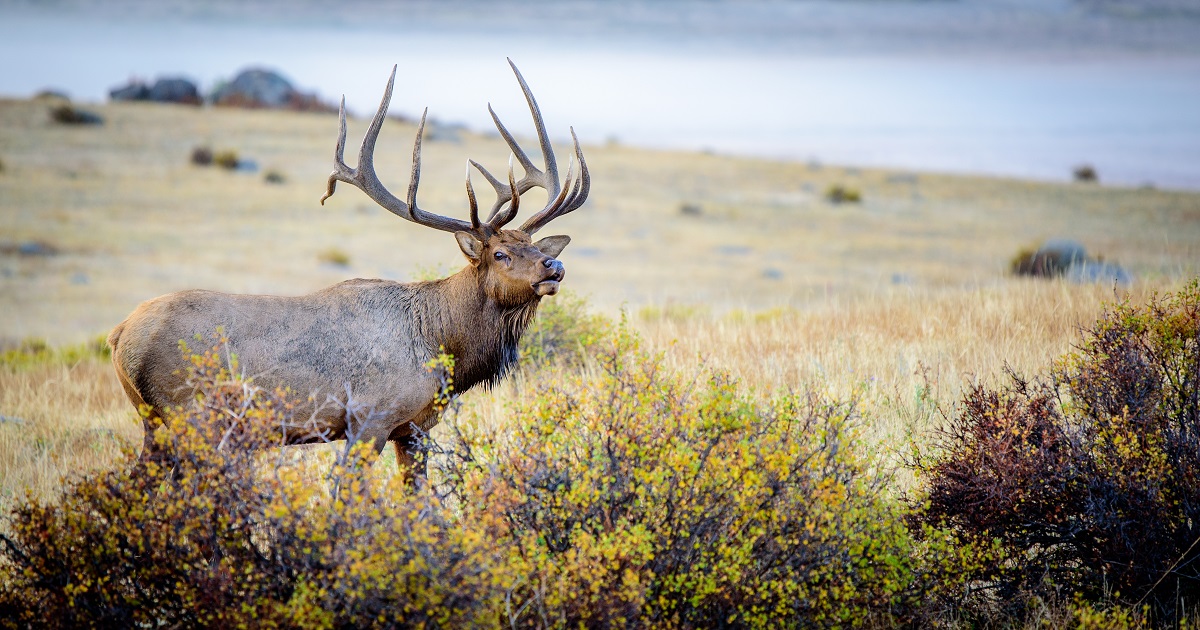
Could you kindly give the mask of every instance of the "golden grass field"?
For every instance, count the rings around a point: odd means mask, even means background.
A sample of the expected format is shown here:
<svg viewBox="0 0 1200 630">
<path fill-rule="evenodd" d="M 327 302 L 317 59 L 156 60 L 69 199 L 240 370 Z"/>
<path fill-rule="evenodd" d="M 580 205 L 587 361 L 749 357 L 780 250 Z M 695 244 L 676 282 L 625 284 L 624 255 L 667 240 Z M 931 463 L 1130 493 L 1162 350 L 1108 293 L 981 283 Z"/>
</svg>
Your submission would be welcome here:
<svg viewBox="0 0 1200 630">
<path fill-rule="evenodd" d="M 1016 250 L 1050 237 L 1071 237 L 1136 274 L 1132 298 L 1175 287 L 1200 273 L 1200 194 L 845 168 L 608 146 L 585 146 L 594 184 L 588 205 L 544 231 L 571 234 L 565 286 L 586 297 L 595 310 L 612 316 L 625 309 L 633 326 L 679 370 L 702 365 L 730 371 L 755 390 L 819 388 L 840 395 L 857 395 L 868 430 L 885 454 L 901 449 L 906 434 L 921 435 L 938 421 L 935 405 L 951 405 L 968 379 L 995 379 L 1006 364 L 1025 374 L 1047 367 L 1117 293 L 1110 287 L 1011 278 L 1006 265 Z M 105 118 L 104 126 L 67 127 L 50 122 L 45 101 L 0 101 L 0 343 L 9 346 L 35 336 L 56 345 L 78 343 L 104 334 L 140 302 L 166 292 L 196 287 L 235 292 L 300 294 L 352 277 L 411 278 L 432 269 L 452 271 L 462 264 L 452 237 L 399 220 L 345 184 L 325 206 L 319 206 L 337 135 L 337 116 L 137 104 L 89 107 Z M 58 486 L 60 475 L 104 465 L 141 438 L 141 429 L 108 364 L 95 359 L 0 371 L 0 509 L 25 486 L 43 494 Z M 426 141 L 420 201 L 428 210 L 465 218 L 462 167 L 469 156 L 499 171 L 508 156 L 497 137 L 462 133 L 459 142 Z M 376 151 L 376 168 L 395 192 L 406 188 L 414 126 L 389 120 Z M 522 373 L 496 389 L 465 394 L 465 407 L 489 421 L 502 423 L 509 402 L 555 374 L 544 371 Z M 198 145 L 236 152 L 260 165 L 257 174 L 192 166 L 188 154 Z M 835 182 L 862 190 L 862 204 L 830 204 L 822 193 Z M 511 129 L 530 130 L 522 102 L 496 103 Z M 56 256 L 20 256 L 14 245 L 34 241 L 54 247 Z M 366 122 L 351 119 L 347 154 L 351 164 Z M 550 132 L 561 141 L 568 122 L 549 118 Z M 266 170 L 284 175 L 282 185 L 263 182 Z M 701 207 L 699 216 L 681 213 L 683 203 Z M 347 265 L 328 263 L 340 253 Z"/>
</svg>

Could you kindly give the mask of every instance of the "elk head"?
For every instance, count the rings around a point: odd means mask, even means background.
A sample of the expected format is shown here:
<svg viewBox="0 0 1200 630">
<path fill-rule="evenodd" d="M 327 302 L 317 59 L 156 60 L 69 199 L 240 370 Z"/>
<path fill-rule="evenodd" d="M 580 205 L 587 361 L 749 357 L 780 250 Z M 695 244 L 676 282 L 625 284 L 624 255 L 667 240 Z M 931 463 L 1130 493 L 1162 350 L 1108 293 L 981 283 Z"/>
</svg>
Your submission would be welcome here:
<svg viewBox="0 0 1200 630">
<path fill-rule="evenodd" d="M 565 273 L 563 265 L 556 258 L 571 240 L 569 236 L 549 236 L 534 242 L 531 237 L 549 222 L 582 206 L 590 190 L 590 175 L 573 127 L 571 131 L 578 167 L 570 160 L 565 181 L 560 183 L 557 163 L 536 101 L 522 75 L 510 58 L 509 62 L 519 82 L 532 114 L 544 162 L 544 170 L 535 165 L 502 123 L 490 105 L 488 109 L 500 134 L 512 150 L 506 181 L 495 177 L 475 160 L 468 160 L 465 183 L 470 215 L 470 222 L 428 212 L 419 208 L 416 199 L 420 173 L 421 145 L 427 110 L 422 116 L 414 144 L 411 179 L 406 200 L 400 200 L 382 185 L 373 168 L 373 151 L 390 102 L 396 71 L 394 67 L 379 108 L 364 137 L 356 168 L 350 169 L 343 160 L 346 132 L 345 100 L 343 96 L 340 111 L 340 130 L 335 153 L 335 168 L 328 180 L 327 191 L 321 202 L 333 195 L 337 181 L 346 182 L 360 189 L 381 206 L 400 217 L 428 227 L 453 233 L 485 293 L 503 305 L 519 305 L 556 293 Z M 535 187 L 546 189 L 548 196 L 547 204 L 515 230 L 503 228 L 517 216 L 522 194 Z M 482 220 L 471 181 L 472 166 L 493 186 L 497 197 L 486 218 Z M 519 181 L 514 177 L 513 158 L 520 162 L 525 174 Z"/>
</svg>

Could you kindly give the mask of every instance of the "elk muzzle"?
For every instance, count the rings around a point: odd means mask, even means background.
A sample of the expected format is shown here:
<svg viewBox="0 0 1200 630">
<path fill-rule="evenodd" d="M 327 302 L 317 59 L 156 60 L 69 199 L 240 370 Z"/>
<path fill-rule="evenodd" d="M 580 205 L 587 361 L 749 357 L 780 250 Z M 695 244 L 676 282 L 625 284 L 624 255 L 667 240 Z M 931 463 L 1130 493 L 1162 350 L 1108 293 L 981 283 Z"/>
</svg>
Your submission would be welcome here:
<svg viewBox="0 0 1200 630">
<path fill-rule="evenodd" d="M 541 262 L 548 273 L 546 277 L 532 285 L 536 293 L 540 296 L 555 295 L 558 291 L 559 285 L 565 276 L 565 268 L 561 262 L 553 258 L 547 258 Z"/>
</svg>

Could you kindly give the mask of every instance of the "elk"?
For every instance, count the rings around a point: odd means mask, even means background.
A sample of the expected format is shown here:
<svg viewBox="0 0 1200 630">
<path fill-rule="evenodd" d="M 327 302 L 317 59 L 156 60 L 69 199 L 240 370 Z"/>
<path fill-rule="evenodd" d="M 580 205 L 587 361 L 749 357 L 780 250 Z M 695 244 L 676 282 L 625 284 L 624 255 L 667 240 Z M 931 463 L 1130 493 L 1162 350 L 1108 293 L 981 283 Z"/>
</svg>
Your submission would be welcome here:
<svg viewBox="0 0 1200 630">
<path fill-rule="evenodd" d="M 179 341 L 212 334 L 221 327 L 241 365 L 259 384 L 311 395 L 296 411 L 311 418 L 303 427 L 285 428 L 285 441 L 295 444 L 329 440 L 370 441 L 377 455 L 390 440 L 406 477 L 417 474 L 418 437 L 438 422 L 440 380 L 425 365 L 443 351 L 455 357 L 455 394 L 500 380 L 517 360 L 519 341 L 543 297 L 557 293 L 565 268 L 557 258 L 570 241 L 568 235 L 548 236 L 534 242 L 531 237 L 550 222 L 583 206 L 590 189 L 589 171 L 573 127 L 574 154 L 561 184 L 556 160 L 537 102 L 516 65 L 509 60 L 532 114 L 545 170 L 535 165 L 489 105 L 488 109 L 500 134 L 512 150 L 505 182 L 471 159 L 465 181 L 470 221 L 434 214 L 417 206 L 424 113 L 414 143 L 410 184 L 403 202 L 384 187 L 373 168 L 373 151 L 391 99 L 396 70 L 394 66 L 381 103 L 363 139 L 355 169 L 345 164 L 346 117 L 344 96 L 340 110 L 340 130 L 323 205 L 340 181 L 357 187 L 383 208 L 418 225 L 452 233 L 468 263 L 460 272 L 440 280 L 404 283 L 373 279 L 352 279 L 304 296 L 235 295 L 203 290 L 179 291 L 141 303 L 107 338 L 120 382 L 133 405 L 147 412 L 143 458 L 152 458 L 157 448 L 152 434 L 167 407 L 184 405 L 197 394 L 186 384 L 187 361 L 179 349 Z M 503 228 L 517 217 L 522 194 L 535 187 L 546 189 L 548 202 L 516 230 Z M 497 199 L 482 221 L 470 177 L 472 166 L 493 186 Z M 513 173 L 514 156 L 525 172 L 518 182 Z"/>
</svg>

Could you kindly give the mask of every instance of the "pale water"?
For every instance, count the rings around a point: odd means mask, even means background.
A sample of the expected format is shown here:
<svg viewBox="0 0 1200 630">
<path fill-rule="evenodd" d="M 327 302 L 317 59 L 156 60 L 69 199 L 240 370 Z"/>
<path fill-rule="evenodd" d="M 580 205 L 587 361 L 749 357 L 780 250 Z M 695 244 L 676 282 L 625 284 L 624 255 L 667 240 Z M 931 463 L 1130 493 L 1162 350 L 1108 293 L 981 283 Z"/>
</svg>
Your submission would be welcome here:
<svg viewBox="0 0 1200 630">
<path fill-rule="evenodd" d="M 557 139 L 573 124 L 582 140 L 838 163 L 1066 180 L 1075 164 L 1091 163 L 1106 183 L 1200 189 L 1200 0 L 792 1 L 632 2 L 286 2 L 282 0 L 138 2 L 0 2 L 0 95 L 27 96 L 43 88 L 59 88 L 79 100 L 102 101 L 109 90 L 133 77 L 186 76 L 206 89 L 250 65 L 276 68 L 301 88 L 333 101 L 343 92 L 353 113 L 373 112 L 393 62 L 401 66 L 392 110 L 412 114 L 426 106 L 439 119 L 488 130 L 487 101 L 515 127 L 527 130 L 527 114 L 504 59 L 512 56 L 530 81 Z"/>
</svg>

